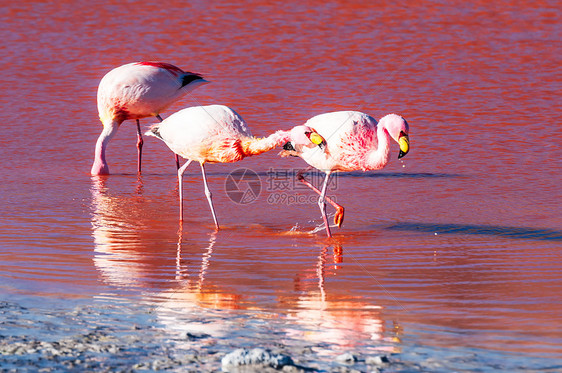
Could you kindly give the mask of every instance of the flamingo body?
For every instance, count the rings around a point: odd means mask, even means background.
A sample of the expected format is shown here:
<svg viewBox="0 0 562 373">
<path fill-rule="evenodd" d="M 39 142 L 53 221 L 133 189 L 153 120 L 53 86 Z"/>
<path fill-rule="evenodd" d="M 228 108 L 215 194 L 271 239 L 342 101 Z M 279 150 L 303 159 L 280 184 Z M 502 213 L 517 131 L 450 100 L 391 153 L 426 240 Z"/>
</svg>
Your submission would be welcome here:
<svg viewBox="0 0 562 373">
<path fill-rule="evenodd" d="M 115 120 L 138 119 L 158 115 L 185 94 L 207 81 L 197 74 L 186 72 L 173 65 L 160 62 L 136 62 L 117 67 L 106 74 L 102 79 L 98 88 L 97 98 L 98 102 L 98 110 L 102 123 Z"/>
<path fill-rule="evenodd" d="M 185 71 L 171 64 L 160 62 L 135 62 L 118 67 L 107 73 L 102 79 L 98 88 L 97 98 L 99 117 L 104 127 L 96 145 L 94 164 L 91 171 L 92 175 L 109 174 L 109 168 L 105 159 L 105 153 L 107 145 L 123 121 L 131 119 L 137 119 L 139 161 L 138 166 L 139 173 L 141 166 L 142 140 L 138 120 L 145 117 L 156 116 L 184 95 L 200 85 L 207 83 L 200 75 Z"/>
<path fill-rule="evenodd" d="M 405 119 L 396 114 L 389 114 L 385 116 L 378 122 L 367 114 L 355 111 L 340 111 L 321 114 L 310 119 L 304 124 L 324 138 L 325 142 L 323 149 L 303 147 L 290 143 L 283 146 L 286 150 L 285 155 L 295 155 L 300 157 L 312 167 L 316 168 L 326 173 L 322 191 L 319 190 L 307 181 L 300 172 L 297 178 L 320 195 L 319 203 L 328 236 L 331 235 L 325 212 L 325 200 L 335 207 L 337 211 L 334 219 L 337 226 L 342 226 L 344 209 L 326 196 L 326 188 L 331 173 L 340 171 L 375 170 L 381 169 L 388 163 L 390 151 L 391 138 L 400 145 L 399 159 L 409 151 L 409 126 Z"/>
<path fill-rule="evenodd" d="M 183 220 L 182 174 L 192 161 L 200 162 L 205 190 L 217 231 L 219 227 L 212 202 L 212 197 L 206 181 L 204 163 L 229 163 L 238 161 L 248 156 L 257 155 L 270 150 L 289 141 L 302 148 L 318 146 L 310 139 L 314 137 L 313 132 L 307 126 L 297 126 L 289 131 L 278 131 L 265 138 L 254 138 L 244 120 L 231 108 L 221 105 L 211 105 L 186 108 L 175 113 L 160 123 L 153 126 L 146 134 L 161 139 L 175 153 L 188 160 L 178 171 L 180 210 L 180 220 Z"/>
<path fill-rule="evenodd" d="M 227 163 L 239 161 L 250 154 L 242 148 L 242 142 L 252 140 L 252 135 L 246 123 L 234 110 L 222 105 L 210 105 L 185 108 L 173 114 L 161 123 L 152 128 L 153 134 L 156 127 L 159 136 L 173 152 L 184 158 L 200 162 L 219 163 Z"/>
<path fill-rule="evenodd" d="M 380 124 L 372 117 L 364 113 L 353 111 L 340 111 L 321 114 L 308 120 L 305 125 L 313 129 L 326 140 L 326 147 L 324 151 L 319 151 L 315 149 L 306 148 L 297 154 L 312 166 L 320 170 L 333 172 L 338 171 L 376 170 L 382 168 L 388 163 L 390 148 L 390 137 L 399 142 L 400 130 L 407 135 L 409 130 L 407 122 L 401 117 L 395 114 L 390 114 L 381 119 Z"/>
</svg>

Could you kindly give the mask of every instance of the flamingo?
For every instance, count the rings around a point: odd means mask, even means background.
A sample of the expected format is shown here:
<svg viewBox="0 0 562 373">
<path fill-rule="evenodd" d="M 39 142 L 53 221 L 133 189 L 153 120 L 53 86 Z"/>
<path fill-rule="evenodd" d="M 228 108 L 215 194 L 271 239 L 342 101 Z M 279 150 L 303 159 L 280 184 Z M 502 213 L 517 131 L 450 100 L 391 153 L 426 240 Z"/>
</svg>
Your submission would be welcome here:
<svg viewBox="0 0 562 373">
<path fill-rule="evenodd" d="M 284 151 L 280 154 L 284 156 L 291 155 L 300 157 L 308 163 L 310 167 L 297 173 L 297 179 L 309 187 L 320 196 L 318 203 L 321 211 L 327 235 L 331 238 L 331 233 L 326 214 L 326 201 L 332 205 L 336 210 L 334 222 L 339 228 L 343 224 L 344 208 L 328 197 L 326 197 L 326 190 L 330 176 L 333 172 L 361 170 L 365 171 L 382 169 L 388 163 L 390 148 L 390 138 L 399 144 L 400 150 L 398 158 L 405 156 L 409 150 L 409 126 L 404 118 L 396 114 L 389 114 L 377 121 L 369 115 L 355 111 L 340 111 L 321 114 L 309 119 L 305 124 L 325 140 L 317 148 L 303 147 L 290 142 L 284 145 Z M 305 179 L 303 174 L 311 168 L 322 170 L 326 174 L 321 191 Z"/>
<path fill-rule="evenodd" d="M 141 135 L 139 119 L 151 116 L 155 116 L 161 121 L 160 113 L 184 95 L 200 85 L 208 83 L 201 75 L 185 71 L 171 64 L 162 62 L 145 62 L 128 63 L 112 70 L 103 77 L 98 87 L 97 98 L 99 116 L 103 125 L 103 129 L 96 143 L 94 162 L 91 171 L 91 175 L 109 174 L 109 168 L 105 158 L 105 153 L 109 142 L 116 132 L 123 121 L 130 119 L 136 119 L 137 129 L 138 173 L 141 173 L 141 164 L 143 140 Z M 176 164 L 179 169 L 179 162 L 176 156 Z"/>
<path fill-rule="evenodd" d="M 244 120 L 231 108 L 221 105 L 211 105 L 185 108 L 175 113 L 160 123 L 155 124 L 144 135 L 156 137 L 163 141 L 173 152 L 188 160 L 177 170 L 179 187 L 180 221 L 183 221 L 183 208 L 182 175 L 192 161 L 196 161 L 200 163 L 204 187 L 204 191 L 210 207 L 216 230 L 220 229 L 212 202 L 212 196 L 207 183 L 204 163 L 226 163 L 237 162 L 248 156 L 257 155 L 289 142 L 293 143 L 300 148 L 312 148 L 322 143 L 323 139 L 308 127 L 303 125 L 297 126 L 289 131 L 278 131 L 265 138 L 256 138 L 252 136 Z"/>
</svg>

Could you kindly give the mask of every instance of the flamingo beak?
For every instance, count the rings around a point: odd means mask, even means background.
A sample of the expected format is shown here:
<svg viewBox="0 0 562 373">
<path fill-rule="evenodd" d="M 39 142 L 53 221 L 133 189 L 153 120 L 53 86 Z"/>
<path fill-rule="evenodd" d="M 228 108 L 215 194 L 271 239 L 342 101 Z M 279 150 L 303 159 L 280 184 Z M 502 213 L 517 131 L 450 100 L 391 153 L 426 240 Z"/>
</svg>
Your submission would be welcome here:
<svg viewBox="0 0 562 373">
<path fill-rule="evenodd" d="M 296 150 L 291 142 L 288 142 L 283 145 L 283 149 L 287 151 L 296 151 Z"/>
<path fill-rule="evenodd" d="M 399 159 L 406 155 L 409 151 L 409 139 L 408 135 L 401 131 L 398 142 L 400 147 L 400 151 L 398 157 Z"/>
</svg>

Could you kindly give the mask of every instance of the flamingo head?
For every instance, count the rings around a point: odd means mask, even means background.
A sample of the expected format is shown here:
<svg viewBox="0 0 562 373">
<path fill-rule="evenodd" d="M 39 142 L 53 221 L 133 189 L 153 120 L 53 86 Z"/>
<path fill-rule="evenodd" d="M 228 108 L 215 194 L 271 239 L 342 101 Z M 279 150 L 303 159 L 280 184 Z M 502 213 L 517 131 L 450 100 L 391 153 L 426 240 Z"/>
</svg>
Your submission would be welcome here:
<svg viewBox="0 0 562 373">
<path fill-rule="evenodd" d="M 317 146 L 322 150 L 326 147 L 326 142 L 324 138 L 320 135 L 313 129 L 307 126 L 303 125 L 299 125 L 291 129 L 289 133 L 290 141 L 283 146 L 284 150 L 300 152 L 303 147 L 309 148 L 313 148 Z"/>
<path fill-rule="evenodd" d="M 400 152 L 398 158 L 401 158 L 406 155 L 409 151 L 409 126 L 407 122 L 404 118 L 399 115 L 395 114 L 389 114 L 380 119 L 379 124 L 385 128 L 388 132 L 391 137 L 399 144 L 400 148 Z"/>
</svg>

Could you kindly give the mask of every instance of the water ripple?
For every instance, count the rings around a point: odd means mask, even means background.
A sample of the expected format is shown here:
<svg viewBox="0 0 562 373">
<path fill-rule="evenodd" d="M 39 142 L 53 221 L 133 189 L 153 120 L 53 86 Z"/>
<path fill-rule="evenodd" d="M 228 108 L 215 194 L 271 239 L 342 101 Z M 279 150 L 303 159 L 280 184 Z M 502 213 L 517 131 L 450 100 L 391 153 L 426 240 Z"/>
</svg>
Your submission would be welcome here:
<svg viewBox="0 0 562 373">
<path fill-rule="evenodd" d="M 487 235 L 498 236 L 513 239 L 526 239 L 552 241 L 562 241 L 562 231 L 546 229 L 485 225 L 457 224 L 440 224 L 426 223 L 404 222 L 400 222 L 386 227 L 387 230 L 407 231 L 426 232 L 442 234 L 457 234 L 480 235 Z"/>
</svg>

